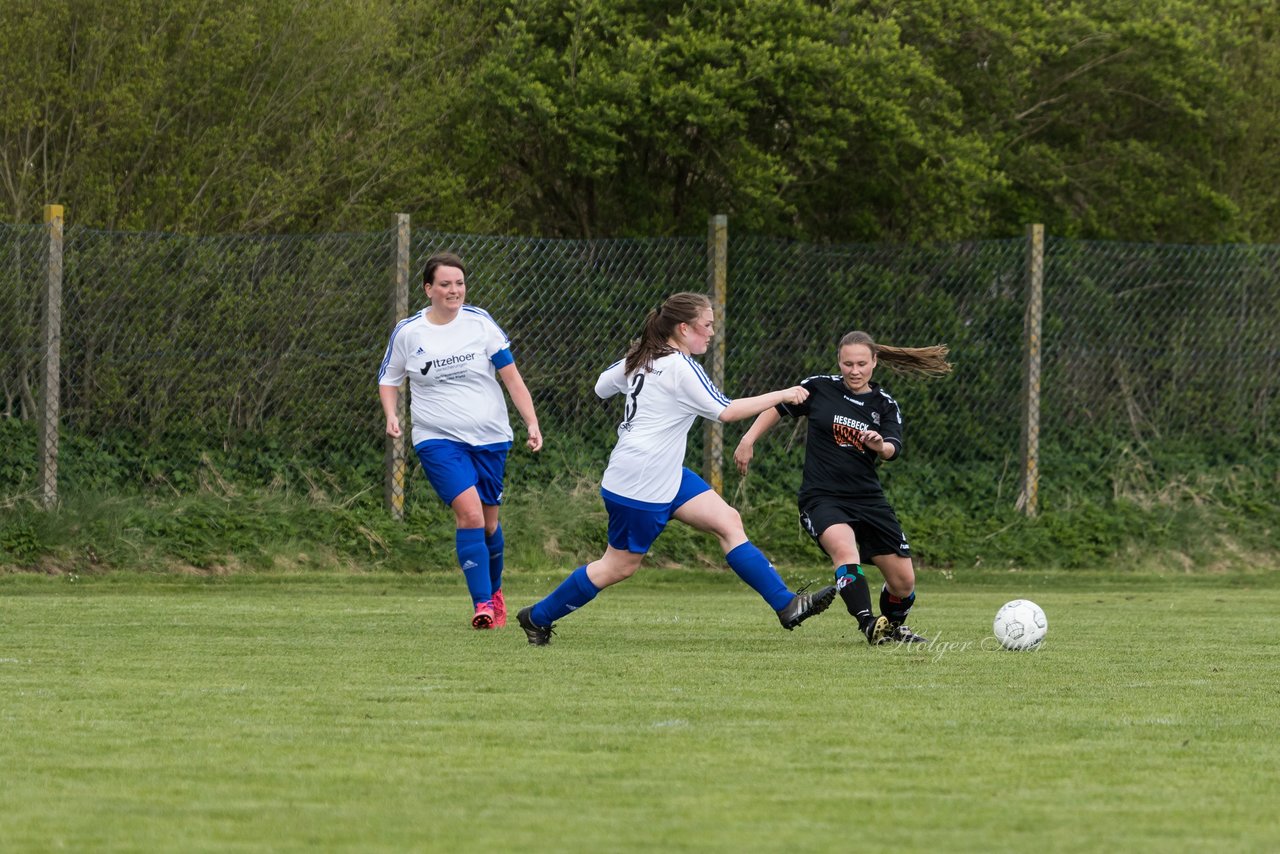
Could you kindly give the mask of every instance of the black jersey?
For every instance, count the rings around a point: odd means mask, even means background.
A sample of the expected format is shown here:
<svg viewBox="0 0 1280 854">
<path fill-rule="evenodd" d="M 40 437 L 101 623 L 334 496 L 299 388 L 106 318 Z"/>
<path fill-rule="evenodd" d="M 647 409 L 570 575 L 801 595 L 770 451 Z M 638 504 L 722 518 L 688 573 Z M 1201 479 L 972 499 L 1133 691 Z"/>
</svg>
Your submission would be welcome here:
<svg viewBox="0 0 1280 854">
<path fill-rule="evenodd" d="M 805 402 L 798 405 L 779 404 L 776 409 L 783 415 L 794 417 L 808 416 L 807 443 L 802 485 L 797 498 L 802 508 L 812 499 L 826 497 L 883 499 L 884 493 L 876 469 L 879 458 L 875 452 L 865 448 L 856 437 L 859 430 L 873 430 L 897 447 L 894 459 L 902 454 L 902 418 L 896 401 L 876 383 L 870 383 L 870 391 L 860 394 L 850 393 L 841 376 L 812 376 L 800 384 L 811 393 Z"/>
</svg>

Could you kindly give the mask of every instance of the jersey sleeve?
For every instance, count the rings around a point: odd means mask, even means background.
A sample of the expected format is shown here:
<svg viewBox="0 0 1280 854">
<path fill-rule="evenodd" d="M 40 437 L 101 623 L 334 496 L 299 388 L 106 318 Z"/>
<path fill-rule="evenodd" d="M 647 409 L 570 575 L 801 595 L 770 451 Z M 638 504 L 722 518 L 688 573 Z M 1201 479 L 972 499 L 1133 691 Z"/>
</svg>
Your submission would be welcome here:
<svg viewBox="0 0 1280 854">
<path fill-rule="evenodd" d="M 896 401 L 886 395 L 881 416 L 880 433 L 884 441 L 893 443 L 897 449 L 891 460 L 899 459 L 903 451 L 903 422 L 899 407 Z"/>
<path fill-rule="evenodd" d="M 481 309 L 470 307 L 482 318 L 483 328 L 483 339 L 485 352 L 496 368 L 501 368 L 515 361 L 510 351 L 510 339 L 488 312 Z"/>
<path fill-rule="evenodd" d="M 625 373 L 625 360 L 619 360 L 611 365 L 599 375 L 594 388 L 595 394 L 602 399 L 606 399 L 616 394 L 622 394 L 627 392 L 627 385 Z"/>
<path fill-rule="evenodd" d="M 406 355 L 404 347 L 404 337 L 403 333 L 409 319 L 398 323 L 393 331 L 379 369 L 378 378 L 378 385 L 398 386 L 404 381 L 406 374 Z"/>
<path fill-rule="evenodd" d="M 731 401 L 712 382 L 699 363 L 686 356 L 676 364 L 682 366 L 675 391 L 681 403 L 697 414 L 711 420 L 718 420 L 720 415 Z"/>
<path fill-rule="evenodd" d="M 799 384 L 809 392 L 809 396 L 802 403 L 796 404 L 779 403 L 775 408 L 778 413 L 784 416 L 796 418 L 808 416 L 810 412 L 810 403 L 813 399 L 816 391 L 814 383 L 814 378 L 810 377 Z"/>
</svg>

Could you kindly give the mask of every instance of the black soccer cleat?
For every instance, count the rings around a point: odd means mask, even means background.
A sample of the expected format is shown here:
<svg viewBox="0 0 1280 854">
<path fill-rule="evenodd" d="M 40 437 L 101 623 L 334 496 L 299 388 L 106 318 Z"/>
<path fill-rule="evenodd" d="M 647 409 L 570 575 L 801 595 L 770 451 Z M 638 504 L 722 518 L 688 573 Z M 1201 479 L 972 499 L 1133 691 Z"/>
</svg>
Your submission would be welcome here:
<svg viewBox="0 0 1280 854">
<path fill-rule="evenodd" d="M 860 626 L 860 630 L 866 637 L 869 644 L 873 645 L 877 645 L 885 642 L 890 630 L 890 623 L 887 617 L 882 615 L 868 620 L 864 624 Z"/>
<path fill-rule="evenodd" d="M 532 620 L 531 615 L 532 605 L 520 610 L 517 615 L 517 621 L 526 634 L 529 644 L 537 646 L 548 645 L 551 641 L 551 637 L 554 632 L 554 624 L 547 626 L 538 626 Z"/>
<path fill-rule="evenodd" d="M 888 622 L 886 618 L 882 617 L 887 623 L 887 629 L 883 637 L 878 641 L 872 642 L 879 644 L 897 643 L 906 644 L 921 644 L 928 643 L 928 639 L 915 633 L 907 626 L 903 624 Z"/>
<path fill-rule="evenodd" d="M 796 593 L 792 601 L 785 607 L 777 612 L 782 627 L 787 630 L 791 630 L 810 617 L 825 611 L 836 596 L 837 588 L 833 585 L 822 588 L 814 593 L 809 593 L 801 591 Z"/>
</svg>

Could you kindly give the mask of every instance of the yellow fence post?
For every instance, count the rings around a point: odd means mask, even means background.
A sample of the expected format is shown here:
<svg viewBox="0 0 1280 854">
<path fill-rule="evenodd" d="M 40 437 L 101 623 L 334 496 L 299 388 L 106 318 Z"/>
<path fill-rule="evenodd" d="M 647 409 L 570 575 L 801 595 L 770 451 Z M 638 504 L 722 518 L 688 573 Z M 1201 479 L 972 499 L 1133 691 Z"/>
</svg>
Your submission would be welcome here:
<svg viewBox="0 0 1280 854">
<path fill-rule="evenodd" d="M 1029 517 L 1038 513 L 1038 468 L 1040 417 L 1044 259 L 1044 228 L 1042 224 L 1035 224 L 1028 227 L 1027 254 L 1026 258 L 1027 296 L 1024 330 L 1024 368 L 1022 404 L 1023 420 L 1021 434 L 1021 461 L 1022 481 L 1016 507 Z"/>
<path fill-rule="evenodd" d="M 725 305 L 727 300 L 727 215 L 713 215 L 709 221 L 708 250 L 708 285 L 712 302 L 716 332 L 706 357 L 706 367 L 709 377 L 718 388 L 724 389 L 726 340 L 728 329 Z M 707 421 L 704 435 L 704 471 L 708 482 L 718 494 L 723 494 L 723 424 L 718 421 Z"/>
<path fill-rule="evenodd" d="M 47 270 L 42 328 L 43 336 L 43 351 L 40 390 L 40 416 L 38 436 L 38 448 L 41 503 L 47 510 L 56 506 L 58 499 L 58 469 L 60 402 L 60 355 L 62 312 L 64 207 L 56 204 L 44 205 L 44 223 L 47 228 Z"/>
<path fill-rule="evenodd" d="M 385 446 L 385 481 L 384 498 L 386 507 L 393 519 L 402 522 L 405 512 L 406 461 L 410 427 L 407 416 L 408 382 L 404 381 L 400 388 L 398 417 L 402 426 L 402 434 L 399 438 L 387 436 Z M 408 297 L 410 270 L 410 217 L 406 214 L 397 214 L 393 258 L 392 287 L 393 325 L 408 316 Z"/>
</svg>

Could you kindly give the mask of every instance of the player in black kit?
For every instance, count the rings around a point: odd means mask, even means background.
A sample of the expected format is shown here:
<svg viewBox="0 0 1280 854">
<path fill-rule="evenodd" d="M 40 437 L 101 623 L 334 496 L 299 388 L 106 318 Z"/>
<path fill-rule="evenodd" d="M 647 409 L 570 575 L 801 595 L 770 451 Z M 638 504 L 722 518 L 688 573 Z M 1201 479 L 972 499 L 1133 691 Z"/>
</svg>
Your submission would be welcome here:
<svg viewBox="0 0 1280 854">
<path fill-rule="evenodd" d="M 832 560 L 839 593 L 870 644 L 926 642 L 905 624 L 915 598 L 915 575 L 908 541 L 893 510 L 886 499 L 875 467 L 882 461 L 894 460 L 902 453 L 902 418 L 897 402 L 871 378 L 880 360 L 898 372 L 939 376 L 950 372 L 946 346 L 903 348 L 878 345 L 867 333 L 854 331 L 840 339 L 837 354 L 840 374 L 810 377 L 800 384 L 811 393 L 802 404 L 782 404 L 759 415 L 736 448 L 733 459 L 744 476 L 754 455 L 754 443 L 784 416 L 808 418 L 806 454 L 798 502 L 802 526 Z M 879 617 L 873 611 L 868 583 L 859 560 L 869 558 L 883 575 Z"/>
</svg>

